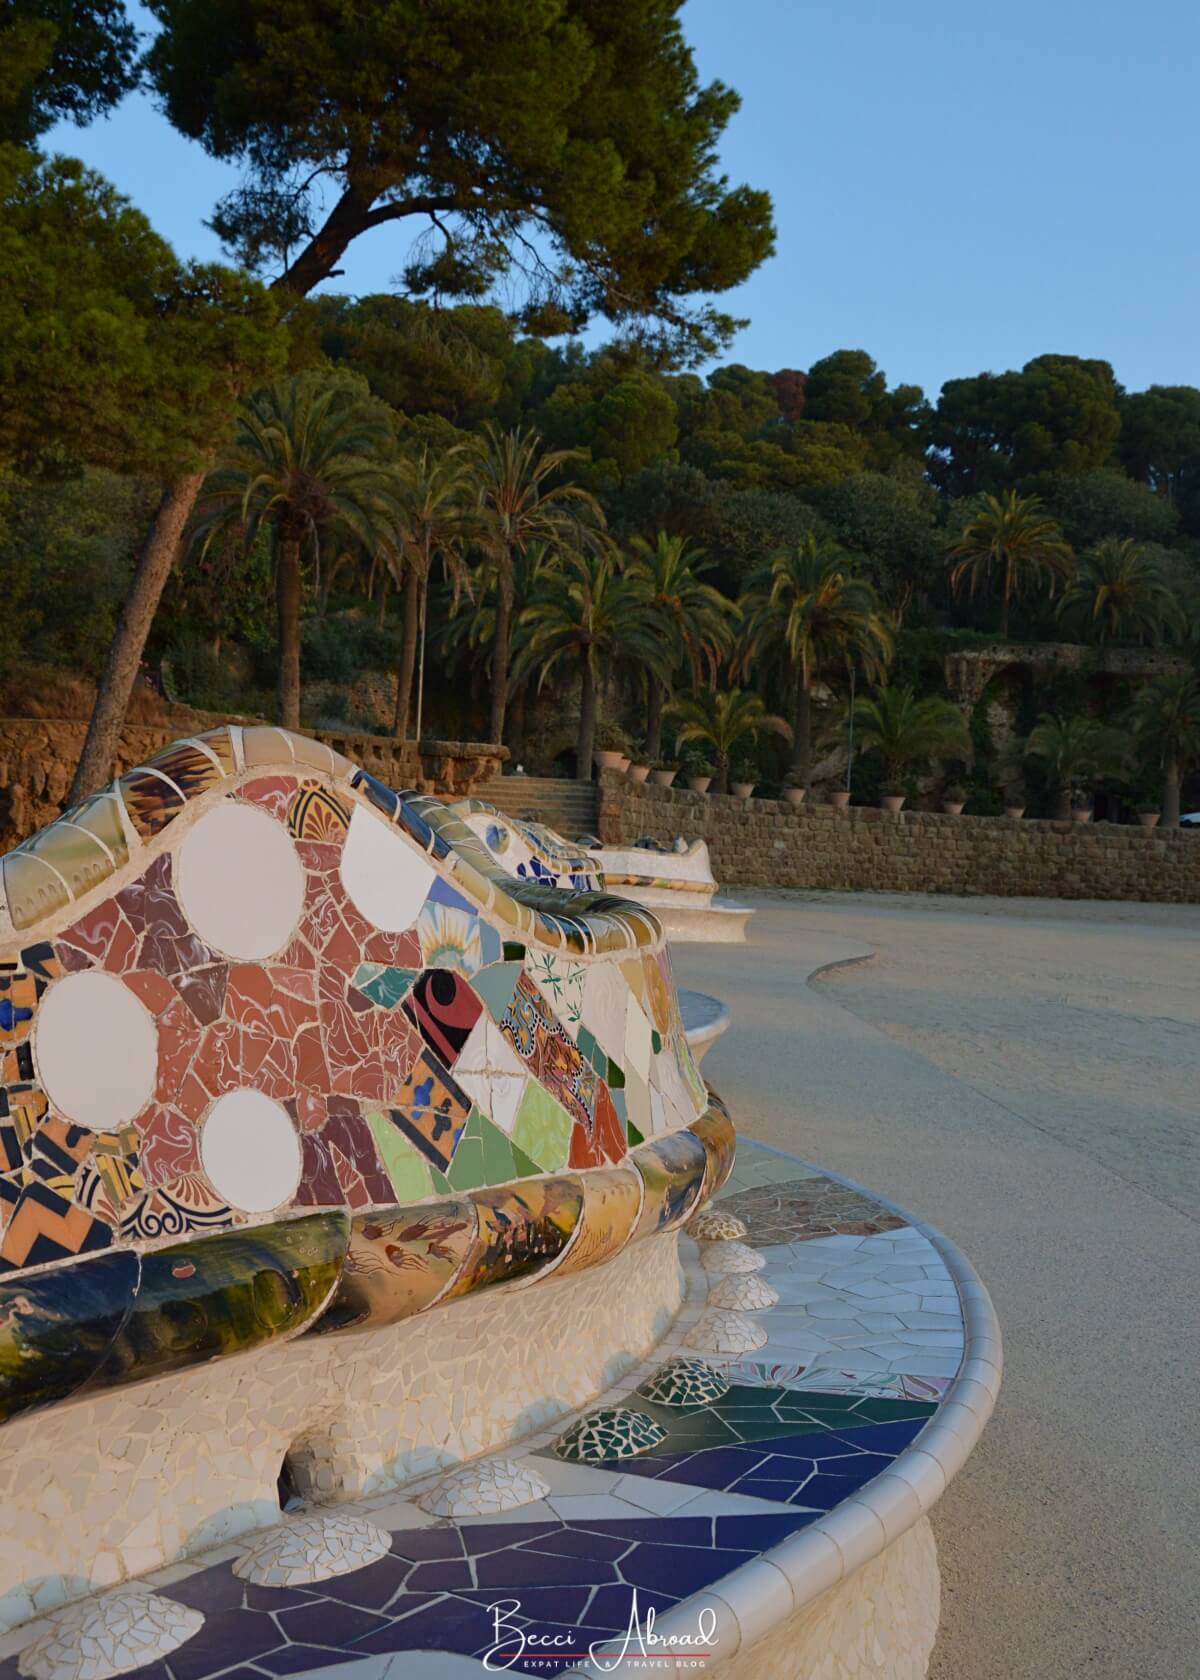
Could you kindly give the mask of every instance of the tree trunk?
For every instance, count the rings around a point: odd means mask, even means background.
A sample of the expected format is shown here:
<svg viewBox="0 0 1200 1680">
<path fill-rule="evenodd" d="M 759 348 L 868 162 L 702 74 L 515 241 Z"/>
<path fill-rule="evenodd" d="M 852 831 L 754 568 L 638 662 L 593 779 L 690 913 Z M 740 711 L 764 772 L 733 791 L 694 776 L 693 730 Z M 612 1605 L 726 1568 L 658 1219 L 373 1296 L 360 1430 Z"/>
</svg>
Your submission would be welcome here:
<svg viewBox="0 0 1200 1680">
<path fill-rule="evenodd" d="M 1055 807 L 1055 820 L 1069 820 L 1071 815 L 1071 791 L 1064 786 L 1059 789 L 1057 793 Z"/>
<path fill-rule="evenodd" d="M 300 629 L 301 583 L 300 544 L 298 539 L 286 537 L 279 541 L 276 587 L 277 596 L 279 673 L 278 706 L 280 724 L 286 729 L 300 730 Z"/>
<path fill-rule="evenodd" d="M 510 629 L 512 601 L 512 583 L 505 564 L 501 564 L 497 581 L 497 598 L 494 641 L 490 727 L 490 741 L 503 745 L 507 695 Z"/>
<path fill-rule="evenodd" d="M 1180 768 L 1177 760 L 1169 759 L 1165 768 L 1163 806 L 1160 822 L 1161 827 L 1179 827 L 1181 783 Z"/>
<path fill-rule="evenodd" d="M 184 529 L 204 480 L 205 469 L 178 475 L 164 490 L 141 554 L 109 653 L 69 797 L 72 805 L 92 793 L 110 779 L 128 703 L 165 583 L 175 562 Z"/>
<path fill-rule="evenodd" d="M 402 742 L 407 740 L 416 657 L 419 620 L 419 577 L 415 566 L 410 564 L 405 578 L 403 638 L 393 730 L 395 739 Z"/>
<path fill-rule="evenodd" d="M 382 577 L 378 615 L 378 625 L 382 630 L 386 621 L 386 610 L 389 591 L 389 571 L 385 566 L 382 570 Z"/>
<path fill-rule="evenodd" d="M 811 737 L 812 730 L 811 695 L 801 681 L 797 686 L 795 709 L 792 767 L 803 778 L 803 785 L 807 787 L 810 779 L 812 754 Z"/>
<path fill-rule="evenodd" d="M 588 651 L 586 647 L 581 654 L 581 691 L 579 728 L 577 742 L 577 756 L 576 779 L 581 782 L 591 781 L 596 719 L 596 687 Z"/>
<path fill-rule="evenodd" d="M 1011 576 L 1006 567 L 1003 589 L 1000 634 L 1001 639 L 1007 641 L 1009 634 L 1009 624 L 1011 585 Z"/>
<path fill-rule="evenodd" d="M 648 674 L 647 719 L 646 748 L 647 755 L 652 764 L 662 756 L 664 687 L 653 674 Z"/>
<path fill-rule="evenodd" d="M 528 681 L 523 681 L 514 688 L 508 712 L 507 724 L 509 735 L 509 744 L 513 762 L 520 762 L 523 756 L 525 743 L 528 687 Z"/>
<path fill-rule="evenodd" d="M 729 756 L 718 753 L 715 760 L 716 766 L 713 791 L 719 794 L 727 794 L 729 790 Z"/>
</svg>

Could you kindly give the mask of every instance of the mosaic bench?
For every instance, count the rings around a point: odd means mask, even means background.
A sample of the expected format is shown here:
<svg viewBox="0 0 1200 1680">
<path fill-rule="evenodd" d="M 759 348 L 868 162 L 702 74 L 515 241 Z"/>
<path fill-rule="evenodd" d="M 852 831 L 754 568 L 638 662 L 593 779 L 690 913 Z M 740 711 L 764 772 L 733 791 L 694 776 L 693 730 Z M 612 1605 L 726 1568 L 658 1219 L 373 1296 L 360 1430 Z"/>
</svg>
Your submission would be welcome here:
<svg viewBox="0 0 1200 1680">
<path fill-rule="evenodd" d="M 156 1680 L 302 1673 L 358 1661 L 407 1675 L 476 1672 L 490 1643 L 479 1617 L 511 1575 L 528 1651 L 543 1624 L 558 1629 L 560 1667 L 612 1632 L 635 1584 L 664 1626 L 686 1627 L 707 1607 L 719 1673 L 792 1673 L 752 1664 L 786 1625 L 790 1651 L 810 1603 L 827 1618 L 833 1583 L 852 1574 L 857 1604 L 877 1564 L 880 1650 L 930 1642 L 931 1542 L 919 1520 L 982 1426 L 998 1372 L 998 1343 L 983 1289 L 947 1246 L 804 1165 L 744 1143 L 696 1069 L 662 932 L 653 914 L 584 880 L 562 884 L 509 871 L 453 807 L 392 791 L 318 743 L 268 728 L 224 729 L 172 747 L 0 860 L 0 1498 L 0 1667 L 49 1680 L 96 1680 L 135 1669 Z"/>
<path fill-rule="evenodd" d="M 484 843 L 495 860 L 520 877 L 573 888 L 607 888 L 653 910 L 667 937 L 677 942 L 743 943 L 752 908 L 719 898 L 706 841 L 695 839 L 682 850 L 660 850 L 649 846 L 615 847 L 566 842 L 542 825 L 505 816 L 481 800 L 465 798 L 452 807 Z"/>
</svg>

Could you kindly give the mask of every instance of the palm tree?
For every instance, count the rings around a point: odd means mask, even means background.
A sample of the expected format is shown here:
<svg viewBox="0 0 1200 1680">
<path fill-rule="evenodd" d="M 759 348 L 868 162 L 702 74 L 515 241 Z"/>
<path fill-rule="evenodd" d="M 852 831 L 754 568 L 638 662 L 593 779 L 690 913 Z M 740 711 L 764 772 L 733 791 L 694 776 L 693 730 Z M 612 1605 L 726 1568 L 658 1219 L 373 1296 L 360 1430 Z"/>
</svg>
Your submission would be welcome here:
<svg viewBox="0 0 1200 1680">
<path fill-rule="evenodd" d="M 735 688 L 718 692 L 705 689 L 675 701 L 666 709 L 677 725 L 676 738 L 679 747 L 695 741 L 711 750 L 716 766 L 716 793 L 727 793 L 730 764 L 735 750 L 742 741 L 755 741 L 761 733 L 773 733 L 790 740 L 793 732 L 785 720 L 768 712 L 760 695 Z"/>
<path fill-rule="evenodd" d="M 292 378 L 255 394 L 240 405 L 235 436 L 204 484 L 191 532 L 203 552 L 218 534 L 234 532 L 244 552 L 250 549 L 261 526 L 269 527 L 274 549 L 279 643 L 279 720 L 285 728 L 300 728 L 300 623 L 304 560 L 310 558 L 318 569 L 324 544 L 356 543 L 369 552 L 396 517 L 394 472 L 381 456 L 392 447 L 393 436 L 386 409 L 370 401 L 357 383 L 309 374 Z"/>
<path fill-rule="evenodd" d="M 489 423 L 475 444 L 473 465 L 477 502 L 477 537 L 496 570 L 496 602 L 492 673 L 490 737 L 495 742 L 503 742 L 508 686 L 508 670 L 516 557 L 537 539 L 554 542 L 566 539 L 573 526 L 602 527 L 604 520 L 598 503 L 590 493 L 571 483 L 552 485 L 551 480 L 567 463 L 581 458 L 578 450 L 543 450 L 539 433 L 518 428 L 502 433 Z"/>
<path fill-rule="evenodd" d="M 1133 703 L 1130 714 L 1136 743 L 1144 750 L 1155 755 L 1164 774 L 1162 826 L 1178 826 L 1180 813 L 1180 786 L 1183 775 L 1190 766 L 1200 763 L 1200 678 L 1190 673 L 1171 673 L 1155 679 L 1140 690 Z"/>
<path fill-rule="evenodd" d="M 936 758 L 970 758 L 972 746 L 969 728 L 960 710 L 948 700 L 933 695 L 918 699 L 912 686 L 880 687 L 873 698 L 860 695 L 853 704 L 853 721 L 858 742 L 865 751 L 877 750 L 886 778 L 891 781 L 916 762 Z"/>
<path fill-rule="evenodd" d="M 646 753 L 651 760 L 661 757 L 663 710 L 671 680 L 682 665 L 687 668 L 693 688 L 699 688 L 705 679 L 714 684 L 719 664 L 733 650 L 735 605 L 711 585 L 700 580 L 714 566 L 686 537 L 672 536 L 660 529 L 653 544 L 638 535 L 629 543 L 634 562 L 646 580 L 652 607 L 663 628 L 668 664 L 660 671 L 648 670 Z"/>
<path fill-rule="evenodd" d="M 893 655 L 892 631 L 872 585 L 853 571 L 850 557 L 839 546 L 809 535 L 794 549 L 779 554 L 750 577 L 747 595 L 741 604 L 745 622 L 739 671 L 747 676 L 759 659 L 782 661 L 787 673 L 792 705 L 793 769 L 807 785 L 812 757 L 811 693 L 813 684 L 825 670 L 861 665 L 869 680 L 878 680 Z"/>
<path fill-rule="evenodd" d="M 643 577 L 633 568 L 622 569 L 616 554 L 607 548 L 563 552 L 556 562 L 542 567 L 533 581 L 532 596 L 518 618 L 522 644 L 512 669 L 515 678 L 537 669 L 539 689 L 565 658 L 577 663 L 581 686 L 576 775 L 583 782 L 591 779 L 598 687 L 607 662 L 617 658 L 636 664 L 649 665 L 663 658 L 663 641 Z"/>
<path fill-rule="evenodd" d="M 1001 572 L 1001 638 L 1008 639 L 1010 603 L 1030 587 L 1046 584 L 1052 595 L 1058 582 L 1070 574 L 1073 556 L 1056 522 L 1044 511 L 1042 501 L 1036 496 L 1022 497 L 1010 490 L 999 496 L 983 495 L 975 514 L 949 552 L 949 559 L 958 561 L 950 571 L 950 583 L 956 593 L 968 579 L 972 598 L 980 581 L 989 580 L 994 570 Z"/>
<path fill-rule="evenodd" d="M 1164 631 L 1182 629 L 1180 608 L 1148 550 L 1132 539 L 1122 539 L 1106 538 L 1084 554 L 1077 571 L 1059 604 L 1059 618 L 1075 621 L 1098 642 L 1130 640 L 1156 642 Z"/>
<path fill-rule="evenodd" d="M 1088 784 L 1101 772 L 1116 765 L 1122 756 L 1122 743 L 1114 732 L 1093 719 L 1083 716 L 1061 719 L 1049 713 L 1042 713 L 1026 741 L 1025 753 L 1027 757 L 1038 759 L 1044 764 L 1051 784 L 1057 792 L 1055 816 L 1061 820 L 1069 816 L 1072 793 Z"/>
<path fill-rule="evenodd" d="M 459 444 L 440 453 L 424 445 L 417 454 L 402 457 L 397 467 L 398 519 L 394 543 L 387 544 L 383 551 L 388 568 L 398 584 L 403 580 L 405 593 L 404 630 L 393 731 L 396 740 L 407 739 L 418 639 L 421 653 L 417 711 L 417 738 L 421 732 L 425 641 L 429 581 L 435 559 L 440 558 L 457 602 L 465 571 L 463 555 L 464 508 L 469 492 L 469 473 L 464 448 Z"/>
</svg>

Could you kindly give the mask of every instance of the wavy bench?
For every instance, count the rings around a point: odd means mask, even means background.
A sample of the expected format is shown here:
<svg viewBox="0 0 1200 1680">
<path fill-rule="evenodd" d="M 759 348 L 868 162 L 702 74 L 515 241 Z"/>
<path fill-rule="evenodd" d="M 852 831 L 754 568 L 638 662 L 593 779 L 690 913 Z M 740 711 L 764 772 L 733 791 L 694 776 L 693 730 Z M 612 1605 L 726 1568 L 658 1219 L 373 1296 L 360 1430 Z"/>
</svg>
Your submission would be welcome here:
<svg viewBox="0 0 1200 1680">
<path fill-rule="evenodd" d="M 2 859 L 0 912 L 0 1415 L 0 1491 L 9 1518 L 0 1539 L 0 1679 L 94 1680 L 155 1665 L 153 1680 L 202 1680 L 238 1665 L 281 1676 L 338 1665 L 369 1680 L 397 1659 L 405 1676 L 476 1672 L 500 1635 L 490 1605 L 516 1598 L 503 1649 L 517 1671 L 545 1672 L 545 1658 L 606 1673 L 629 1628 L 633 1587 L 664 1638 L 695 1641 L 721 1675 L 921 1673 L 936 1624 L 936 1566 L 923 1516 L 982 1428 L 998 1382 L 999 1342 L 985 1293 L 960 1255 L 893 1209 L 785 1155 L 735 1140 L 728 1114 L 698 1075 L 661 931 L 652 913 L 603 891 L 551 837 L 535 849 L 580 878 L 565 884 L 508 869 L 456 808 L 394 792 L 318 744 L 271 729 L 226 729 L 173 747 Z"/>
</svg>

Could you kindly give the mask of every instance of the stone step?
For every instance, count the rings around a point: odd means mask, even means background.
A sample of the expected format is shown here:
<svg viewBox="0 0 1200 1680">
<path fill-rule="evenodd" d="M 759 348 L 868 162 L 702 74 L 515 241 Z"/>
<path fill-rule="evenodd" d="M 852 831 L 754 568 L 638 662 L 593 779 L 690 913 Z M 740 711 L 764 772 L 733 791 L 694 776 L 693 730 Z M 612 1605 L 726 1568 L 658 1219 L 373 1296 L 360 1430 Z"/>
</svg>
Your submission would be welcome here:
<svg viewBox="0 0 1200 1680">
<path fill-rule="evenodd" d="M 598 815 L 598 790 L 595 784 L 563 779 L 525 776 L 505 776 L 479 785 L 473 790 L 474 796 L 491 803 L 507 815 L 520 818 L 530 817 L 572 840 L 585 833 L 594 833 Z"/>
</svg>

